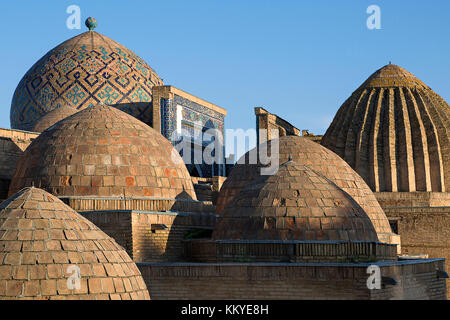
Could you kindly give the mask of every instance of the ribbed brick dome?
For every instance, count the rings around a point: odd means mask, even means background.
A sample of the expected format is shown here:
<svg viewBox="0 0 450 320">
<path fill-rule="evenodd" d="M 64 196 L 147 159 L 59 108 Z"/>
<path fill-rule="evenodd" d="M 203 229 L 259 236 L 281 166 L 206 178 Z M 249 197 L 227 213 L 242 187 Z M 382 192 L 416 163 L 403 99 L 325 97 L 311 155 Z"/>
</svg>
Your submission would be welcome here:
<svg viewBox="0 0 450 320">
<path fill-rule="evenodd" d="M 31 187 L 23 189 L 0 204 L 0 299 L 119 299 L 148 300 L 150 297 L 140 272 L 125 250 L 92 223 L 80 215 L 54 196 L 40 189 Z M 79 268 L 79 288 L 76 282 L 68 279 L 78 278 L 76 269 Z"/>
<path fill-rule="evenodd" d="M 398 66 L 390 64 L 373 73 L 341 106 L 321 141 L 323 145 L 336 153 L 360 174 L 374 192 L 403 192 L 424 191 L 445 192 L 450 185 L 450 107 L 442 98 L 412 74 Z"/>
<path fill-rule="evenodd" d="M 319 241 L 324 240 L 347 241 L 378 241 L 375 229 L 364 210 L 345 192 L 323 176 L 303 165 L 299 165 L 293 161 L 288 161 L 280 166 L 276 174 L 258 177 L 242 190 L 232 201 L 228 203 L 216 225 L 213 236 L 217 240 L 280 240 Z"/>
<path fill-rule="evenodd" d="M 37 120 L 31 130 L 31 131 L 36 132 L 42 132 L 57 122 L 64 119 L 73 114 L 77 112 L 78 112 L 78 110 L 72 107 L 68 106 L 62 106 L 49 112 Z"/>
<path fill-rule="evenodd" d="M 62 106 L 68 105 L 78 110 L 95 105 L 100 102 L 116 107 L 149 124 L 152 122 L 151 106 L 152 102 L 152 88 L 156 85 L 163 85 L 163 82 L 150 66 L 132 51 L 108 37 L 93 30 L 96 26 L 86 21 L 90 30 L 65 41 L 48 52 L 30 68 L 20 81 L 14 93 L 10 110 L 11 129 L 32 130 L 37 120 L 45 114 Z"/>
<path fill-rule="evenodd" d="M 333 152 L 314 142 L 302 137 L 296 136 L 286 136 L 278 138 L 279 150 L 279 163 L 287 162 L 292 155 L 292 160 L 301 165 L 305 165 L 324 177 L 329 180 L 344 191 L 365 211 L 372 223 L 381 242 L 388 242 L 392 233 L 388 220 L 376 199 L 373 193 L 364 181 L 349 165 Z M 246 186 L 261 175 L 260 170 L 262 164 L 251 164 L 243 159 L 240 159 L 233 169 L 224 183 L 219 194 L 217 208 L 217 213 L 220 214 L 228 203 Z M 271 150 L 272 141 L 267 141 L 267 150 Z M 249 159 L 249 153 L 256 150 L 255 148 L 242 157 Z"/>
<path fill-rule="evenodd" d="M 168 140 L 155 130 L 133 117 L 115 108 L 101 104 L 87 108 L 57 123 L 43 132 L 32 142 L 18 162 L 10 187 L 9 195 L 13 194 L 24 187 L 33 186 L 40 187 L 58 196 L 134 197 L 164 198 L 173 199 L 180 196 L 196 198 L 191 179 L 184 162 Z"/>
</svg>

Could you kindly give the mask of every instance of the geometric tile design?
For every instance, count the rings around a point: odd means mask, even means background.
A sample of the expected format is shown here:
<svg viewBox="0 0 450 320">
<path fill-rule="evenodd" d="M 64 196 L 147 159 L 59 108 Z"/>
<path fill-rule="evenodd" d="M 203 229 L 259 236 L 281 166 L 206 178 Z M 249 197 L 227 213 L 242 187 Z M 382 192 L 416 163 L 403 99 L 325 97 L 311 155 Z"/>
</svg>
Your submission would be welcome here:
<svg viewBox="0 0 450 320">
<path fill-rule="evenodd" d="M 12 101 L 10 115 L 12 129 L 31 130 L 38 119 L 47 113 L 61 106 L 68 106 L 80 110 L 101 102 L 111 105 L 132 115 L 147 124 L 151 124 L 152 86 L 164 84 L 158 76 L 144 61 L 131 51 L 110 38 L 94 31 L 87 31 L 64 42 L 53 49 L 33 65 L 21 80 L 15 91 Z"/>
<path fill-rule="evenodd" d="M 149 294 L 141 274 L 136 265 L 123 248 L 91 222 L 80 215 L 57 198 L 41 189 L 31 187 L 22 190 L 0 204 L 0 299 L 73 300 L 150 300 Z M 70 279 L 79 278 L 77 282 Z"/>
</svg>

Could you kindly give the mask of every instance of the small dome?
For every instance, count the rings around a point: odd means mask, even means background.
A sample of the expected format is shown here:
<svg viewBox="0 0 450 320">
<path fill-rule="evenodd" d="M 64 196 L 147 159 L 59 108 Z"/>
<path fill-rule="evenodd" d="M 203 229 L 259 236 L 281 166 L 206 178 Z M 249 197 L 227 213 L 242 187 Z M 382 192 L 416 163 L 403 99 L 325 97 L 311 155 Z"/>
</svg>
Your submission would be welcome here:
<svg viewBox="0 0 450 320">
<path fill-rule="evenodd" d="M 194 189 L 190 176 L 182 159 L 169 141 L 151 127 L 131 116 L 115 108 L 100 104 L 81 111 L 57 123 L 44 131 L 29 146 L 19 160 L 10 185 L 9 196 L 23 188 L 34 185 L 42 188 L 55 195 L 60 196 L 135 197 L 163 198 L 172 199 L 181 196 L 189 197 L 196 200 Z"/>
<path fill-rule="evenodd" d="M 10 114 L 11 128 L 31 131 L 36 121 L 45 114 L 62 106 L 68 105 L 78 110 L 95 105 L 100 102 L 116 107 L 151 125 L 152 88 L 156 85 L 163 85 L 163 82 L 147 63 L 130 50 L 113 40 L 95 31 L 87 31 L 60 44 L 46 54 L 29 69 L 17 86 L 12 101 Z M 86 25 L 92 30 L 98 25 L 94 18 L 87 18 Z"/>
<path fill-rule="evenodd" d="M 51 111 L 44 115 L 36 121 L 31 131 L 36 132 L 42 132 L 46 129 L 54 124 L 59 121 L 66 118 L 71 115 L 77 112 L 78 112 L 78 110 L 72 107 L 68 106 L 62 106 L 58 108 Z"/>
<path fill-rule="evenodd" d="M 0 204 L 0 261 L 4 261 L 0 265 L 0 299 L 121 299 L 146 300 L 150 299 L 145 283 L 138 268 L 122 247 L 93 224 L 66 205 L 56 197 L 40 189 L 34 188 L 25 188 Z M 79 283 L 69 280 L 77 278 Z"/>
<path fill-rule="evenodd" d="M 261 176 L 254 180 L 237 195 L 224 209 L 213 234 L 213 238 L 217 240 L 279 240 L 320 241 L 324 240 L 347 241 L 378 241 L 374 227 L 364 211 L 348 194 L 324 177 L 305 166 L 290 161 L 281 165 L 276 174 L 272 175 Z"/>
<path fill-rule="evenodd" d="M 291 159 L 300 165 L 305 165 L 324 177 L 329 180 L 344 191 L 363 209 L 370 219 L 376 230 L 380 241 L 392 233 L 387 217 L 377 201 L 373 193 L 364 181 L 349 165 L 333 152 L 314 142 L 298 136 L 285 136 L 277 139 L 279 146 L 279 163 L 285 162 Z M 228 203 L 246 186 L 251 183 L 255 179 L 261 176 L 260 170 L 262 166 L 261 164 L 250 164 L 243 159 L 249 159 L 249 154 L 255 152 L 255 148 L 241 158 L 235 166 L 224 183 L 220 191 L 217 204 L 217 213 L 220 214 Z M 271 149 L 272 141 L 268 141 L 266 145 L 269 152 Z M 320 197 L 320 193 L 314 196 Z"/>
<path fill-rule="evenodd" d="M 390 64 L 377 71 L 362 84 L 340 108 L 322 139 L 321 144 L 333 151 L 343 159 L 363 178 L 374 192 L 409 192 L 422 191 L 445 192 L 450 184 L 450 115 L 450 107 L 442 98 L 412 74 L 398 66 Z"/>
</svg>

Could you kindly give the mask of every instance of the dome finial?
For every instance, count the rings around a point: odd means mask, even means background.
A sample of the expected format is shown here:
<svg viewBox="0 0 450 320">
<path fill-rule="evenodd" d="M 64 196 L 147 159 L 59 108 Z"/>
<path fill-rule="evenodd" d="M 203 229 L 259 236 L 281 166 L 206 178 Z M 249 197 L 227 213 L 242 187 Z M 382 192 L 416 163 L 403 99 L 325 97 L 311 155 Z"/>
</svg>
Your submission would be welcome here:
<svg viewBox="0 0 450 320">
<path fill-rule="evenodd" d="M 88 17 L 85 22 L 85 24 L 88 28 L 91 32 L 92 31 L 96 28 L 98 24 L 96 19 L 92 17 Z"/>
</svg>

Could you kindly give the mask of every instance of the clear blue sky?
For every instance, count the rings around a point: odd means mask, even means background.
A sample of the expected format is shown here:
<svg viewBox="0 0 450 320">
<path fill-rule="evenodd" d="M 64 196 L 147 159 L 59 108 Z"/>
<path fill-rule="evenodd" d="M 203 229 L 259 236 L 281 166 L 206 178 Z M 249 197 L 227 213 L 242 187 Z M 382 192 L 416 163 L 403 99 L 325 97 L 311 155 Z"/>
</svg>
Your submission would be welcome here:
<svg viewBox="0 0 450 320">
<path fill-rule="evenodd" d="M 2 0 L 0 4 L 1 49 L 0 54 L 0 127 L 10 128 L 9 115 L 11 99 L 17 83 L 34 62 L 59 43 L 86 30 L 83 21 L 89 16 L 95 17 L 99 24 L 97 31 L 110 37 L 131 49 L 151 65 L 165 82 L 203 98 L 227 109 L 226 128 L 255 128 L 254 106 L 262 106 L 284 118 L 300 129 L 308 129 L 317 134 L 324 133 L 340 105 L 370 74 L 390 61 L 407 69 L 431 87 L 446 100 L 450 102 L 450 51 L 449 30 L 450 0 L 421 1 L 379 0 L 366 1 L 324 0 L 309 1 L 227 0 L 116 1 L 112 0 L 30 1 Z M 81 30 L 66 29 L 66 8 L 72 4 L 80 6 L 83 24 Z M 375 4 L 381 8 L 381 30 L 370 30 L 366 28 L 367 6 Z"/>
</svg>

